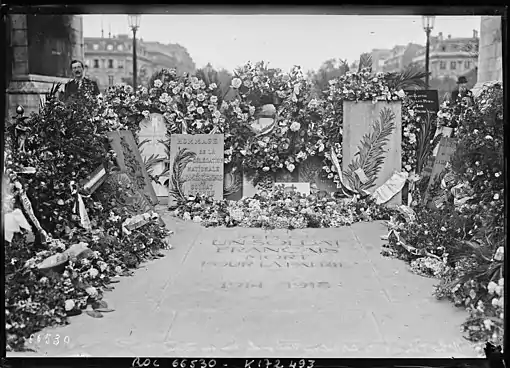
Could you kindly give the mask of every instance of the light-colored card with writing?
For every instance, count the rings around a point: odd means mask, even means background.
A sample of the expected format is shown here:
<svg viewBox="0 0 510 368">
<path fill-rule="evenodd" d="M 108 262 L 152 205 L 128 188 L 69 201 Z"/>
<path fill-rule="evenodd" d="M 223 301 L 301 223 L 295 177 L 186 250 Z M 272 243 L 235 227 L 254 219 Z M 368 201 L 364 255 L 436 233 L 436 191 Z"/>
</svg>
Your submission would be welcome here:
<svg viewBox="0 0 510 368">
<path fill-rule="evenodd" d="M 358 176 L 358 177 L 362 184 L 364 184 L 369 181 L 369 179 L 366 175 L 362 168 L 359 168 L 353 172 Z"/>
</svg>

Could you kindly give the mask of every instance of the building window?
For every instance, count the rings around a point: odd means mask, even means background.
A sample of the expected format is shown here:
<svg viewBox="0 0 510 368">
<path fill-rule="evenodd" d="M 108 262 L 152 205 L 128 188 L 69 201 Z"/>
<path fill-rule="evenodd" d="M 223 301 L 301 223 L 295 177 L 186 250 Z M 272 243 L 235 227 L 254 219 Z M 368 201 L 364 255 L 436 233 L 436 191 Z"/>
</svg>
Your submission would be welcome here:
<svg viewBox="0 0 510 368">
<path fill-rule="evenodd" d="M 442 46 L 441 49 L 441 51 L 445 52 L 446 50 L 446 46 Z"/>
<path fill-rule="evenodd" d="M 108 51 L 112 51 L 113 49 L 113 45 L 109 44 L 108 46 L 107 44 L 107 49 Z"/>
<path fill-rule="evenodd" d="M 450 68 L 451 70 L 455 70 L 457 65 L 456 61 L 451 61 Z"/>
<path fill-rule="evenodd" d="M 94 50 L 98 50 L 99 49 L 99 45 L 98 44 L 94 44 L 93 47 Z"/>
<path fill-rule="evenodd" d="M 109 86 L 113 86 L 114 84 L 114 76 L 110 75 L 108 76 Z"/>
<path fill-rule="evenodd" d="M 117 63 L 119 69 L 123 69 L 124 67 L 124 60 L 118 60 Z"/>
<path fill-rule="evenodd" d="M 98 59 L 94 59 L 94 68 L 99 68 L 99 60 Z"/>
<path fill-rule="evenodd" d="M 465 69 L 470 69 L 471 67 L 471 62 L 469 61 L 465 61 L 464 64 Z"/>
<path fill-rule="evenodd" d="M 120 44 L 117 46 L 117 50 L 119 51 L 123 51 L 123 46 L 124 45 Z"/>
<path fill-rule="evenodd" d="M 109 59 L 108 62 L 108 68 L 112 68 L 114 67 L 113 64 L 113 59 Z"/>
<path fill-rule="evenodd" d="M 445 70 L 446 68 L 446 62 L 444 61 L 440 61 L 440 68 L 441 70 Z"/>
</svg>

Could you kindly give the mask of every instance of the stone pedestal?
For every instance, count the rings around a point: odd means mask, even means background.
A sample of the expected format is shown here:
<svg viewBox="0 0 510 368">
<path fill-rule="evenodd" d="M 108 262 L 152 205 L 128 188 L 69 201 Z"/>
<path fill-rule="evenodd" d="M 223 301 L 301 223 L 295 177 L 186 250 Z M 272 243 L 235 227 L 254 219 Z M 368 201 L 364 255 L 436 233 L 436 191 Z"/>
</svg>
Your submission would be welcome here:
<svg viewBox="0 0 510 368">
<path fill-rule="evenodd" d="M 378 102 L 374 104 L 370 101 L 355 102 L 351 101 L 344 101 L 343 104 L 343 153 L 342 169 L 344 172 L 348 169 L 348 165 L 355 159 L 364 136 L 373 132 L 373 125 L 375 121 L 380 119 L 380 113 L 383 108 L 388 108 L 396 115 L 393 121 L 395 128 L 389 137 L 389 141 L 383 147 L 384 152 L 383 156 L 384 162 L 379 171 L 374 186 L 368 190 L 371 193 L 386 182 L 396 172 L 401 172 L 401 102 Z M 401 204 L 401 193 L 399 193 L 389 201 L 388 204 Z"/>
<path fill-rule="evenodd" d="M 6 114 L 8 118 L 15 115 L 14 111 L 18 105 L 22 105 L 25 109 L 26 115 L 38 111 L 41 99 L 44 101 L 45 95 L 51 88 L 53 84 L 57 82 L 65 83 L 70 79 L 59 76 L 44 76 L 35 74 L 31 72 L 31 66 L 29 62 L 29 48 L 27 14 L 11 14 L 9 25 L 10 46 L 12 49 L 12 65 L 6 67 L 12 68 L 12 78 L 6 92 Z M 72 18 L 72 31 L 74 34 L 74 42 L 71 46 L 71 59 L 83 60 L 84 55 L 83 48 L 83 29 L 82 16 L 75 14 Z M 48 61 L 42 60 L 37 60 L 38 63 L 43 63 Z"/>
<path fill-rule="evenodd" d="M 502 43 L 501 16 L 482 16 L 481 19 L 480 36 L 477 83 L 473 89 L 474 96 L 477 96 L 483 84 L 489 82 L 502 81 Z"/>
</svg>

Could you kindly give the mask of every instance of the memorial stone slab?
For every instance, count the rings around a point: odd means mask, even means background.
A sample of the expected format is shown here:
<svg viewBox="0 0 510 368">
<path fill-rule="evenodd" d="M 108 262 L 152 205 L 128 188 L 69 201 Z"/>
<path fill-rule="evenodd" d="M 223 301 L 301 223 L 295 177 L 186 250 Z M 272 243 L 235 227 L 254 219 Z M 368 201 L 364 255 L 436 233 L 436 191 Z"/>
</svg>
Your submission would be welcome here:
<svg viewBox="0 0 510 368">
<path fill-rule="evenodd" d="M 185 195 L 204 194 L 212 197 L 215 199 L 223 199 L 224 179 L 224 138 L 223 134 L 198 134 L 194 135 L 180 134 L 171 135 L 170 170 L 172 172 L 174 163 L 177 155 L 180 149 L 185 149 L 196 154 L 195 158 L 187 166 L 182 174 L 185 181 L 183 188 Z M 175 204 L 177 200 L 169 193 L 169 205 Z"/>
<path fill-rule="evenodd" d="M 333 180 L 327 178 L 327 174 L 324 172 L 322 168 L 324 165 L 321 158 L 316 156 L 310 156 L 304 161 L 300 163 L 298 167 L 299 177 L 299 182 L 304 182 L 316 185 L 317 190 L 332 193 L 336 191 L 337 187 Z"/>
<path fill-rule="evenodd" d="M 121 172 L 127 173 L 134 185 L 148 195 L 153 205 L 157 204 L 158 200 L 150 179 L 147 172 L 137 144 L 131 131 L 124 130 L 122 131 L 113 131 L 108 133 L 108 137 L 112 148 L 117 154 L 116 158 L 117 164 Z"/>
<path fill-rule="evenodd" d="M 165 145 L 161 142 L 166 140 L 167 129 L 163 115 L 158 113 L 152 113 L 149 119 L 144 119 L 140 124 L 140 130 L 138 134 L 139 142 L 146 140 L 149 141 L 141 146 L 140 151 L 143 158 L 146 159 L 153 155 L 168 159 L 165 148 Z M 161 177 L 158 183 L 152 182 L 157 197 L 164 197 L 165 201 L 168 194 L 168 189 L 163 184 L 167 177 Z M 161 162 L 153 165 L 153 175 L 160 175 L 165 169 L 165 163 Z"/>
<path fill-rule="evenodd" d="M 400 172 L 402 168 L 401 159 L 401 131 L 402 127 L 401 122 L 401 101 L 372 103 L 371 101 L 362 101 L 358 102 L 350 101 L 343 101 L 343 125 L 344 123 L 342 153 L 343 155 L 342 170 L 346 171 L 349 165 L 353 160 L 359 151 L 359 147 L 365 135 L 372 134 L 372 127 L 374 122 L 380 119 L 380 112 L 385 108 L 390 109 L 395 115 L 394 123 L 395 127 L 387 142 L 384 147 L 383 164 L 378 173 L 374 186 L 367 191 L 372 194 L 376 189 L 385 183 L 392 176 L 394 172 Z M 401 193 L 397 193 L 388 203 L 388 205 L 401 205 Z"/>
</svg>

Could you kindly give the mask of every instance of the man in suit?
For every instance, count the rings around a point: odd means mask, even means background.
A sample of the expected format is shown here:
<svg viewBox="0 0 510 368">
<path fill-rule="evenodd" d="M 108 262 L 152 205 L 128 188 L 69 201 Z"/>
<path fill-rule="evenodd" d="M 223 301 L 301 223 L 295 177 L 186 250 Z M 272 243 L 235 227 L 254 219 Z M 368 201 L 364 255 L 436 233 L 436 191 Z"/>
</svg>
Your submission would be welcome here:
<svg viewBox="0 0 510 368">
<path fill-rule="evenodd" d="M 467 86 L 468 81 L 467 81 L 466 77 L 463 76 L 459 77 L 457 83 L 458 87 L 452 92 L 452 102 L 456 104 L 457 100 L 461 100 L 462 101 L 464 97 L 468 97 L 469 95 L 468 91 Z"/>
<path fill-rule="evenodd" d="M 84 76 L 84 66 L 82 62 L 78 60 L 73 60 L 71 63 L 71 67 L 74 78 L 65 85 L 64 96 L 64 101 L 67 101 L 78 93 L 78 91 L 89 92 L 95 96 L 99 95 L 100 93 L 97 83 Z"/>
</svg>

